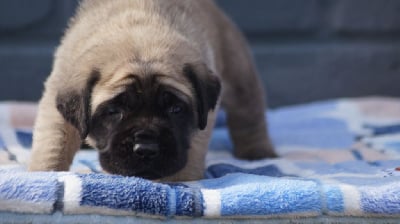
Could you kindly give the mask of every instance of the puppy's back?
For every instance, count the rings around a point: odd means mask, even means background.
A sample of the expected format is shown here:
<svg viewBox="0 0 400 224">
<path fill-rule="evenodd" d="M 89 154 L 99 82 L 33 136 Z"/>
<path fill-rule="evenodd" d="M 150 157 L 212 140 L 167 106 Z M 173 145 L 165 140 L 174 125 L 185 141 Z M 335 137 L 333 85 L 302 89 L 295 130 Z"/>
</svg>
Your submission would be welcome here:
<svg viewBox="0 0 400 224">
<path fill-rule="evenodd" d="M 218 9 L 213 1 L 209 0 L 106 0 L 83 0 L 80 5 L 75 16 L 71 20 L 61 45 L 56 54 L 56 58 L 69 58 L 71 62 L 70 67 L 76 67 L 79 60 L 80 56 L 92 50 L 93 46 L 108 45 L 118 39 L 126 38 L 126 40 L 119 40 L 124 49 L 118 49 L 121 54 L 135 44 L 134 39 L 138 39 L 136 42 L 143 46 L 150 46 L 143 43 L 147 42 L 161 42 L 154 39 L 164 39 L 164 45 L 171 43 L 171 39 L 177 37 L 185 39 L 198 49 L 202 53 L 204 59 L 216 58 L 220 58 L 219 47 L 223 41 L 224 29 L 231 27 L 226 19 Z M 215 60 L 211 62 L 206 62 L 212 70 L 219 70 L 215 64 Z M 131 51 L 124 54 L 131 55 L 135 53 Z M 146 49 L 139 49 L 138 51 L 142 52 Z M 135 48 L 141 48 L 138 44 Z"/>
</svg>

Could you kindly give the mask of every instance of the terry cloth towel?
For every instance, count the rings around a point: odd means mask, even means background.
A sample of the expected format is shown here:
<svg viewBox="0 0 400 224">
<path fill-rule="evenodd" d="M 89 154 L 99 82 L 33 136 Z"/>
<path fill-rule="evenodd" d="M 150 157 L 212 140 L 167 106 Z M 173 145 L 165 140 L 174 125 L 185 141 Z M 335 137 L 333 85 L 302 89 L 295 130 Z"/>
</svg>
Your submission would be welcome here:
<svg viewBox="0 0 400 224">
<path fill-rule="evenodd" d="M 400 218 L 400 99 L 372 97 L 368 98 L 341 99 L 287 107 L 268 111 L 269 128 L 273 142 L 280 157 L 276 159 L 268 159 L 257 161 L 247 161 L 235 159 L 231 153 L 233 147 L 227 131 L 224 112 L 219 112 L 215 129 L 213 133 L 206 161 L 205 179 L 193 182 L 171 183 L 157 183 L 139 178 L 103 174 L 99 165 L 96 150 L 82 150 L 77 154 L 70 172 L 53 172 L 27 173 L 25 165 L 29 158 L 31 142 L 31 128 L 36 106 L 32 104 L 12 103 L 4 103 L 0 105 L 0 214 L 46 214 L 61 213 L 65 216 L 81 214 L 98 214 L 118 216 L 122 215 L 172 218 L 181 216 L 215 218 L 262 218 L 275 219 L 343 217 L 351 221 L 352 218 L 382 218 L 382 222 L 395 218 Z"/>
</svg>

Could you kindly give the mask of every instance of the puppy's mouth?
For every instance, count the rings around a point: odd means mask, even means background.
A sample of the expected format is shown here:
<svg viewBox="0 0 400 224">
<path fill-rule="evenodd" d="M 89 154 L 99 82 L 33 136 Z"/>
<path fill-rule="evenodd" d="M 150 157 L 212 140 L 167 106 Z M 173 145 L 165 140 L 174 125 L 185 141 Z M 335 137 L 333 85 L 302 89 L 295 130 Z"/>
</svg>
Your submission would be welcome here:
<svg viewBox="0 0 400 224">
<path fill-rule="evenodd" d="M 135 175 L 131 175 L 134 176 L 139 177 L 152 180 L 159 179 L 165 176 L 161 174 L 153 171 L 154 170 L 145 170 L 147 171 L 138 172 L 137 171 Z"/>
</svg>

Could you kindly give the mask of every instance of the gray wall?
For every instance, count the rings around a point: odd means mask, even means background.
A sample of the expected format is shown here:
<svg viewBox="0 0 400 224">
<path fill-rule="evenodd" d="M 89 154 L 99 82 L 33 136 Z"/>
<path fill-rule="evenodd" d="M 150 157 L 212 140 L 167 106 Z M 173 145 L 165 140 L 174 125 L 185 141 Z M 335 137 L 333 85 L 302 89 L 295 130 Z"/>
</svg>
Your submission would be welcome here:
<svg viewBox="0 0 400 224">
<path fill-rule="evenodd" d="M 331 98 L 370 95 L 383 95 L 400 96 L 400 0 L 216 0 L 245 33 L 250 42 L 256 59 L 256 63 L 266 87 L 270 106 L 274 107 Z M 0 100 L 38 100 L 41 94 L 42 83 L 51 70 L 52 55 L 67 22 L 77 4 L 75 0 L 0 0 Z"/>
<path fill-rule="evenodd" d="M 77 3 L 71 0 L 0 0 L 0 100 L 24 100 L 35 101 L 39 99 L 41 95 L 43 87 L 43 82 L 50 72 L 52 63 L 52 57 L 54 50 L 57 45 L 69 18 L 73 13 Z"/>
</svg>

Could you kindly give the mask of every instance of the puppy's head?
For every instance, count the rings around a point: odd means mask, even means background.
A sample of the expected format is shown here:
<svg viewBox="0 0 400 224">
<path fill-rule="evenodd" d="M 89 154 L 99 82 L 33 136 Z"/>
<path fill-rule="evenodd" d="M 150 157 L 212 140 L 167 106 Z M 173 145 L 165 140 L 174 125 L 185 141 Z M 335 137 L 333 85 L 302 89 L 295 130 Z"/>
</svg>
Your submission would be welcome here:
<svg viewBox="0 0 400 224">
<path fill-rule="evenodd" d="M 83 90 L 74 88 L 59 93 L 57 97 L 57 105 L 58 109 L 65 119 L 77 128 L 81 135 L 82 139 L 86 138 L 88 142 L 99 150 L 100 162 L 104 170 L 111 173 L 129 176 L 138 176 L 150 179 L 158 179 L 172 175 L 185 167 L 191 144 L 191 137 L 195 132 L 205 129 L 209 110 L 213 110 L 216 105 L 220 91 L 220 83 L 217 77 L 212 74 L 203 63 L 188 63 L 180 65 L 178 71 L 164 72 L 147 64 L 138 64 L 116 74 L 102 74 L 102 70 L 94 69 L 89 77 Z"/>
</svg>

